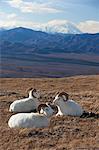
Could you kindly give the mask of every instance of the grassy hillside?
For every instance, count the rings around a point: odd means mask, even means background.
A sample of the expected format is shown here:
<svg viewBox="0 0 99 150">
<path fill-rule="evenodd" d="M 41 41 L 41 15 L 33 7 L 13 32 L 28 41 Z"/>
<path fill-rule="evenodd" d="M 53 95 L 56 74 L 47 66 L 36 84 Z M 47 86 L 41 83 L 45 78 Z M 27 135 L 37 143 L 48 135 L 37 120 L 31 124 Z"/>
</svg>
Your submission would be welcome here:
<svg viewBox="0 0 99 150">
<path fill-rule="evenodd" d="M 41 102 L 51 101 L 53 100 L 56 93 L 56 92 L 61 91 L 65 91 L 70 94 L 70 98 L 73 99 L 79 103 L 85 110 L 90 111 L 97 113 L 99 113 L 99 75 L 95 75 L 97 76 L 80 76 L 72 77 L 57 79 L 51 79 L 43 78 L 45 79 L 35 78 L 4 78 L 0 79 L 0 133 L 0 150 L 23 150 L 21 149 L 28 150 L 82 150 L 80 149 L 89 150 L 98 150 L 99 148 L 99 131 L 98 133 L 99 125 L 99 120 L 94 118 L 84 118 L 65 116 L 67 117 L 54 117 L 56 116 L 51 117 L 51 126 L 47 128 L 43 129 L 10 129 L 7 124 L 8 120 L 12 114 L 8 112 L 9 106 L 14 100 L 27 96 L 27 94 L 26 90 L 31 87 L 34 87 L 40 90 L 42 97 Z"/>
</svg>

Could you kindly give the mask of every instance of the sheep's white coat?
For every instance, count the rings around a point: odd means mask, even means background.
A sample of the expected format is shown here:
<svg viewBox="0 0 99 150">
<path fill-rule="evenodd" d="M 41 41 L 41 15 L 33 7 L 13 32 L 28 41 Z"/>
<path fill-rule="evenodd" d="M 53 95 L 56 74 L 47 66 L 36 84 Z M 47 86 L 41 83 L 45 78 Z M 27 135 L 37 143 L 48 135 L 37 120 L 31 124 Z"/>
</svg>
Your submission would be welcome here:
<svg viewBox="0 0 99 150">
<path fill-rule="evenodd" d="M 49 106 L 48 107 L 42 108 L 40 112 L 41 113 L 19 113 L 11 116 L 8 122 L 9 127 L 12 128 L 33 128 L 31 127 L 41 128 L 49 126 L 50 122 L 49 118 L 47 117 L 50 117 L 53 113 L 54 112 L 52 108 Z"/>
<path fill-rule="evenodd" d="M 39 114 L 35 113 L 18 113 L 18 114 L 11 116 L 11 118 L 9 120 L 8 124 L 10 128 L 27 128 L 38 127 L 36 128 L 40 127 L 39 128 L 48 126 L 49 125 L 49 121 L 47 117 L 48 116 L 46 116 L 42 114 L 41 114 L 37 113 Z"/>
<path fill-rule="evenodd" d="M 70 100 L 64 101 L 62 97 L 60 97 L 56 96 L 55 100 L 53 102 L 56 106 L 57 104 L 58 110 L 58 114 L 57 112 L 56 117 L 58 115 L 62 116 L 63 115 L 78 116 L 81 116 L 83 113 L 84 112 L 82 108 L 79 104 L 72 100 Z"/>
<path fill-rule="evenodd" d="M 40 94 L 36 92 L 35 95 L 37 98 L 34 98 L 32 95 L 32 89 L 29 93 L 29 97 L 27 98 L 14 101 L 10 106 L 9 111 L 12 112 L 29 112 L 34 110 L 37 109 L 37 108 L 39 104 L 39 100 L 37 99 L 41 96 L 38 95 Z"/>
</svg>

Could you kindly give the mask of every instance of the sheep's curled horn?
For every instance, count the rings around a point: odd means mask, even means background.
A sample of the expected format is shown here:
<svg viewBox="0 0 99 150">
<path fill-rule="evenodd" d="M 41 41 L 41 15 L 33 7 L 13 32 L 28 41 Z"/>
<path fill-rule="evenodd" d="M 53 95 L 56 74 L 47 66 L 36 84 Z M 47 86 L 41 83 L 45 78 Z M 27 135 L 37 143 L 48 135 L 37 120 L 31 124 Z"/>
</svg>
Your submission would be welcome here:
<svg viewBox="0 0 99 150">
<path fill-rule="evenodd" d="M 38 91 L 34 88 L 33 91 L 34 92 Z"/>
<path fill-rule="evenodd" d="M 38 112 L 40 113 L 41 108 L 48 107 L 46 104 L 40 104 L 38 107 Z"/>
<path fill-rule="evenodd" d="M 35 89 L 31 88 L 30 88 L 26 91 L 28 92 L 32 91 L 32 95 L 33 93 L 34 92 L 38 91 L 34 88 Z M 36 98 L 34 95 L 32 96 L 35 98 Z"/>
<path fill-rule="evenodd" d="M 64 96 L 62 95 L 66 96 L 66 100 L 68 100 L 69 95 L 65 92 L 60 92 L 62 93 L 58 94 L 59 97 Z"/>
<path fill-rule="evenodd" d="M 36 92 L 37 90 L 34 88 L 32 92 L 32 93 Z M 33 96 L 35 99 L 36 97 L 34 95 L 33 93 Z"/>
<path fill-rule="evenodd" d="M 35 87 L 34 90 L 33 88 L 29 88 L 28 91 L 32 90 L 34 91 L 32 92 L 36 92 L 36 91 Z"/>
</svg>

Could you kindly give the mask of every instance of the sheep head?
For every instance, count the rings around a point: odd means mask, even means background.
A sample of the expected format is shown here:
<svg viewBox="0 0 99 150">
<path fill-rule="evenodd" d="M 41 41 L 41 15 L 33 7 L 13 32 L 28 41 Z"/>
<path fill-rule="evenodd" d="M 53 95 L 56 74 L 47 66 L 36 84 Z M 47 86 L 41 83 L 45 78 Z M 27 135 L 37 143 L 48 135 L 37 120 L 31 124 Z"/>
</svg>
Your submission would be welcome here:
<svg viewBox="0 0 99 150">
<path fill-rule="evenodd" d="M 69 95 L 65 92 L 60 92 L 62 93 L 58 93 L 53 101 L 53 104 L 57 104 L 56 105 L 63 101 L 66 102 L 68 99 Z"/>
<path fill-rule="evenodd" d="M 67 101 L 69 96 L 66 92 L 62 92 L 58 94 L 58 97 L 62 97 L 64 101 Z"/>
<path fill-rule="evenodd" d="M 53 110 L 55 115 L 56 114 L 58 113 L 58 107 L 52 103 L 48 103 L 48 104 Z"/>
<path fill-rule="evenodd" d="M 31 97 L 38 98 L 36 99 L 40 98 L 40 93 L 34 88 L 35 89 L 31 88 L 29 90 L 28 88 L 29 96 Z"/>
<path fill-rule="evenodd" d="M 46 104 L 40 104 L 38 107 L 38 112 L 41 114 L 45 114 L 47 116 L 51 116 L 54 112 L 54 111 L 50 106 L 50 104 L 49 106 L 46 102 Z"/>
</svg>

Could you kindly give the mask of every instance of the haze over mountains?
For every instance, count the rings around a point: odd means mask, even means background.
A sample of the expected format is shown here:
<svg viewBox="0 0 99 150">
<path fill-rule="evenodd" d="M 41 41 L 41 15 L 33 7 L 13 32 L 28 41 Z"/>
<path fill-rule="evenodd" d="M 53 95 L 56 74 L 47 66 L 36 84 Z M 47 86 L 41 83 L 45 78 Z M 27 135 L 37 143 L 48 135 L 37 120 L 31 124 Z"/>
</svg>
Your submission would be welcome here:
<svg viewBox="0 0 99 150">
<path fill-rule="evenodd" d="M 20 27 L 12 29 L 7 30 L 0 30 L 0 37 L 1 59 L 1 66 L 2 64 L 1 73 L 1 77 L 21 77 L 24 75 L 25 77 L 40 76 L 48 76 L 53 77 L 51 76 L 58 77 L 71 75 L 82 74 L 92 74 L 92 72 L 97 73 L 99 73 L 99 61 L 95 61 L 95 57 L 98 57 L 99 53 L 99 33 L 93 34 L 79 34 L 81 33 L 78 29 L 71 25 L 66 25 L 66 28 L 62 23 L 62 28 L 59 29 L 57 24 L 57 26 L 53 28 L 46 28 L 47 32 L 37 31 L 31 29 Z M 84 68 L 82 70 L 78 69 L 80 65 Z M 76 68 L 72 69 L 73 65 L 76 65 Z M 14 68 L 12 64 L 12 63 L 14 63 Z M 57 65 L 61 66 L 57 68 Z M 35 67 L 35 72 L 33 68 L 33 67 Z M 28 68 L 26 70 L 26 67 L 30 67 Z M 17 70 L 18 74 L 16 72 Z M 76 55 L 75 57 L 73 56 Z"/>
</svg>

